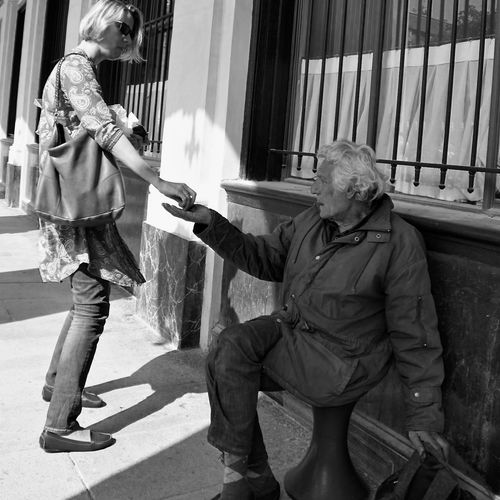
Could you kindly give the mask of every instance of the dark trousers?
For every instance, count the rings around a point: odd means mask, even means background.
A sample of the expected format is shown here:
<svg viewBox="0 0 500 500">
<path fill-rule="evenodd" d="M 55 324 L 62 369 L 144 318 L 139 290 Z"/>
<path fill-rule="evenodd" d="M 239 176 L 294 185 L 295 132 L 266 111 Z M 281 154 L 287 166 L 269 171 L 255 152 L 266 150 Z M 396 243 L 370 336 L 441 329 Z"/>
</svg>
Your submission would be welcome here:
<svg viewBox="0 0 500 500">
<path fill-rule="evenodd" d="M 283 389 L 263 372 L 262 362 L 266 355 L 281 337 L 281 329 L 276 317 L 265 316 L 244 323 L 231 326 L 222 331 L 207 358 L 207 384 L 211 410 L 211 421 L 208 431 L 208 442 L 220 450 L 238 455 L 249 455 L 249 465 L 268 459 L 257 414 L 257 402 L 259 390 L 275 391 Z"/>
<path fill-rule="evenodd" d="M 55 432 L 64 432 L 72 429 L 81 411 L 81 396 L 96 349 L 97 344 L 109 313 L 109 302 L 110 286 L 109 282 L 92 275 L 88 272 L 86 264 L 82 264 L 79 268 L 70 278 L 73 305 L 68 314 L 57 341 L 46 377 L 46 385 L 54 388 L 46 419 L 45 428 Z"/>
</svg>

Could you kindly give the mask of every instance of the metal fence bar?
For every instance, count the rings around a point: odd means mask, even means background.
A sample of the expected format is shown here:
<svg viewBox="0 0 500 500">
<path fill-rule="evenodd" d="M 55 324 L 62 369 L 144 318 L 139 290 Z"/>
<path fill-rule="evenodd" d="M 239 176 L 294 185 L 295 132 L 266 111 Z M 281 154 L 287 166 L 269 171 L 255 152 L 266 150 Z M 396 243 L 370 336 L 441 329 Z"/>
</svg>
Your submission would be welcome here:
<svg viewBox="0 0 500 500">
<path fill-rule="evenodd" d="M 157 19 L 156 18 L 146 23 L 145 28 L 148 38 L 148 42 L 146 60 L 144 71 L 145 73 L 145 77 L 141 85 L 142 95 L 141 111 L 142 117 L 145 123 L 149 124 L 150 112 L 150 101 L 151 91 L 154 79 L 154 58 L 157 50 L 156 43 L 158 32 L 156 28 Z"/>
<path fill-rule="evenodd" d="M 404 73 L 406 50 L 406 45 L 408 21 L 408 14 L 409 0 L 404 0 L 404 5 L 401 35 L 401 43 L 399 65 L 397 97 L 395 118 L 394 135 L 392 158 L 397 159 L 398 142 L 402 104 L 402 98 L 404 78 Z M 391 171 L 390 182 L 394 184 L 397 166 L 397 164 L 391 164 Z"/>
<path fill-rule="evenodd" d="M 159 91 L 160 82 L 165 82 L 164 61 L 165 55 L 161 48 L 163 46 L 165 38 L 165 31 L 162 31 L 159 41 L 160 50 L 158 51 L 157 62 L 157 77 L 155 81 L 156 86 L 154 94 L 154 100 L 152 95 L 152 99 L 151 107 L 153 112 L 153 119 L 150 126 L 152 131 L 152 137 L 158 138 L 151 146 L 151 151 L 160 153 L 159 147 L 161 143 L 161 122 L 157 121 L 157 116 L 161 114 L 163 108 L 161 104 L 163 100 L 162 92 Z M 155 150 L 156 145 L 156 152 Z"/>
<path fill-rule="evenodd" d="M 473 127 L 470 163 L 471 166 L 476 164 L 477 148 L 478 142 L 479 126 L 480 110 L 482 95 L 483 75 L 486 32 L 487 16 L 487 0 L 483 0 L 482 5 L 481 28 L 480 42 L 478 60 L 475 107 Z M 468 192 L 472 192 L 473 187 L 469 184 Z"/>
<path fill-rule="evenodd" d="M 138 103 L 136 103 L 137 99 L 137 85 L 134 83 L 138 80 L 137 75 L 141 68 L 142 64 L 140 65 L 130 66 L 130 70 L 129 74 L 130 76 L 127 82 L 132 82 L 127 85 L 129 93 L 129 108 L 126 109 L 131 109 L 135 112 L 139 114 L 138 111 Z"/>
<path fill-rule="evenodd" d="M 327 11 L 325 19 L 324 28 L 326 36 L 325 36 L 323 48 L 321 72 L 320 79 L 320 85 L 318 103 L 318 111 L 316 127 L 315 150 L 316 152 L 319 146 L 322 120 L 322 114 L 324 91 L 325 72 L 327 55 L 330 38 L 331 8 L 332 0 L 327 1 Z M 313 167 L 313 172 L 316 172 L 317 168 L 317 160 L 315 159 Z"/>
<path fill-rule="evenodd" d="M 333 139 L 336 140 L 338 135 L 339 122 L 340 118 L 340 105 L 342 89 L 343 66 L 345 49 L 345 39 L 347 19 L 347 4 L 348 0 L 344 0 L 343 5 L 343 9 L 342 24 L 340 41 L 339 56 L 339 65 L 337 81 L 336 107 L 335 110 L 334 135 Z"/>
<path fill-rule="evenodd" d="M 156 137 L 156 126 L 157 106 L 156 106 L 158 90 L 156 89 L 161 78 L 161 63 L 164 20 L 160 18 L 154 24 L 156 33 L 155 37 L 154 52 L 155 57 L 151 73 L 151 80 L 149 83 L 149 90 L 148 94 L 149 98 L 148 109 L 148 123 L 151 123 L 151 115 L 153 116 L 152 125 L 153 137 Z M 156 87 L 153 93 L 153 85 Z"/>
<path fill-rule="evenodd" d="M 171 37 L 173 25 L 173 12 L 174 2 L 172 1 L 165 2 L 165 11 L 164 13 L 165 17 L 164 36 L 165 38 L 164 47 L 162 47 L 162 54 L 163 60 L 162 65 L 163 69 L 162 74 L 162 82 L 160 96 L 159 118 L 157 121 L 159 125 L 158 130 L 158 152 L 159 154 L 162 142 L 163 121 L 161 118 L 163 115 L 164 105 L 166 94 L 166 83 L 168 79 L 169 69 L 169 61 L 171 42 Z"/>
<path fill-rule="evenodd" d="M 308 81 L 309 69 L 309 61 L 310 45 L 312 37 L 312 28 L 314 4 L 314 0 L 309 6 L 308 19 L 308 28 L 306 40 L 306 46 L 304 52 L 306 56 L 305 58 L 304 79 L 302 102 L 301 117 L 300 128 L 299 143 L 299 147 L 302 151 L 304 140 L 305 116 L 306 105 L 307 99 Z M 301 166 L 302 160 L 300 156 L 298 159 L 297 170 L 301 170 Z"/>
<path fill-rule="evenodd" d="M 360 93 L 360 89 L 362 68 L 363 54 L 363 49 L 365 30 L 365 22 L 366 4 L 366 0 L 363 0 L 361 8 L 360 17 L 360 30 L 358 40 L 358 52 L 357 73 L 356 77 L 355 98 L 354 108 L 353 115 L 353 122 L 352 141 L 356 141 L 357 134 L 358 118 L 359 107 Z"/>
<path fill-rule="evenodd" d="M 160 78 L 162 90 L 159 93 L 160 98 L 156 100 L 156 112 L 162 117 L 164 103 L 166 82 L 168 78 L 170 43 L 170 35 L 172 27 L 173 15 L 169 14 L 165 19 L 164 24 L 164 30 L 162 40 L 162 56 L 160 64 Z M 154 121 L 158 124 L 158 136 L 161 142 L 163 124 L 162 119 Z M 157 90 L 157 94 L 158 96 L 158 88 Z"/>
<path fill-rule="evenodd" d="M 378 25 L 376 31 L 376 35 L 372 63 L 372 68 L 370 86 L 370 97 L 368 117 L 367 142 L 374 149 L 376 145 L 379 106 L 383 56 L 383 47 L 386 16 L 386 0 L 381 0 L 378 5 L 377 16 Z"/>
<path fill-rule="evenodd" d="M 128 82 L 131 80 L 131 76 L 133 71 L 133 69 L 132 65 L 122 63 L 123 72 L 123 76 L 124 82 Z M 130 90 L 126 96 L 125 107 L 125 109 L 133 109 L 131 101 L 131 100 Z"/>
<path fill-rule="evenodd" d="M 422 81 L 420 101 L 419 126 L 418 129 L 416 159 L 417 163 L 420 163 L 422 152 L 423 133 L 425 112 L 428 67 L 430 40 L 431 14 L 432 10 L 432 0 L 428 0 L 427 5 L 427 11 L 428 13 L 426 21 L 426 29 L 424 47 L 424 57 L 422 75 Z M 418 187 L 420 180 L 420 166 L 415 166 L 415 174 L 414 185 Z"/>
<path fill-rule="evenodd" d="M 163 111 L 165 102 L 166 90 L 166 83 L 168 78 L 169 68 L 169 59 L 171 40 L 171 35 L 173 24 L 173 12 L 169 9 L 167 20 L 167 28 L 165 34 L 165 49 L 163 55 L 163 69 L 162 89 L 160 93 L 160 112 L 159 129 L 158 134 L 160 138 L 158 149 L 158 153 L 162 142 L 163 121 L 161 118 Z M 166 8 L 170 7 L 170 4 L 167 3 Z"/>
<path fill-rule="evenodd" d="M 448 153 L 450 132 L 451 112 L 453 95 L 454 73 L 455 69 L 457 33 L 458 7 L 458 0 L 454 0 L 452 32 L 450 51 L 450 58 L 448 76 L 447 101 L 446 106 L 443 144 L 442 161 L 444 166 L 448 160 Z M 445 188 L 446 168 L 442 168 L 439 186 L 440 190 Z"/>
</svg>

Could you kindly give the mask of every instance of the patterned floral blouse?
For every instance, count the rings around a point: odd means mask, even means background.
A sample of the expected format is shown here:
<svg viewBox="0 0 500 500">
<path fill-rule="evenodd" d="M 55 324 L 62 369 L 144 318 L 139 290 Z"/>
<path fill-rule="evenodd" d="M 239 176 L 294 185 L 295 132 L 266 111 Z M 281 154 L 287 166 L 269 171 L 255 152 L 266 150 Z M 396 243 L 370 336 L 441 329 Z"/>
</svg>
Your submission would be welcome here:
<svg viewBox="0 0 500 500">
<path fill-rule="evenodd" d="M 120 235 L 114 223 L 90 228 L 63 226 L 40 220 L 40 237 L 39 241 L 40 261 L 40 272 L 43 281 L 59 282 L 74 273 L 82 263 L 87 263 L 92 274 L 122 286 L 129 286 L 145 282 L 132 254 Z M 101 87 L 96 79 L 96 67 L 80 48 L 71 51 L 82 55 L 69 55 L 61 65 L 61 105 L 57 120 L 62 123 L 68 136 L 73 137 L 84 128 L 104 150 L 110 151 L 123 133 L 114 123 L 110 112 L 102 97 Z M 55 97 L 56 67 L 54 68 L 45 85 L 42 98 L 42 108 L 38 130 L 40 141 L 40 169 L 43 169 L 48 155 L 47 151 L 54 133 L 56 104 Z"/>
</svg>

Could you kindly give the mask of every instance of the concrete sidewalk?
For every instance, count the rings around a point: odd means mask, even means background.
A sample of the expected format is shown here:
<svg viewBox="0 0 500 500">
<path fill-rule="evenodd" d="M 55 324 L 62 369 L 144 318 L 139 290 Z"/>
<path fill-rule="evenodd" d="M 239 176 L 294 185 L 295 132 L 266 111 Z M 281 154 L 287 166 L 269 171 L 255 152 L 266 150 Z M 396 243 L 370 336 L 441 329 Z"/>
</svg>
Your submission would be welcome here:
<svg viewBox="0 0 500 500">
<path fill-rule="evenodd" d="M 79 420 L 81 425 L 113 433 L 117 440 L 114 446 L 98 452 L 48 454 L 39 449 L 38 440 L 45 418 L 47 406 L 40 395 L 45 373 L 56 339 L 70 305 L 68 284 L 42 284 L 37 269 L 36 241 L 37 237 L 36 222 L 20 210 L 9 208 L 0 198 L 0 377 L 2 384 L 0 403 L 0 499 L 5 500 L 112 500 L 209 499 L 218 492 L 222 473 L 217 451 L 206 443 L 209 409 L 203 374 L 203 353 L 199 350 L 178 351 L 155 343 L 155 334 L 134 315 L 135 299 L 118 287 L 113 287 L 111 314 L 100 342 L 87 385 L 103 396 L 108 405 L 100 409 L 84 409 Z M 280 407 L 264 397 L 260 401 L 260 416 L 272 466 L 280 481 L 287 469 L 300 460 L 308 445 L 310 431 L 284 413 Z"/>
</svg>

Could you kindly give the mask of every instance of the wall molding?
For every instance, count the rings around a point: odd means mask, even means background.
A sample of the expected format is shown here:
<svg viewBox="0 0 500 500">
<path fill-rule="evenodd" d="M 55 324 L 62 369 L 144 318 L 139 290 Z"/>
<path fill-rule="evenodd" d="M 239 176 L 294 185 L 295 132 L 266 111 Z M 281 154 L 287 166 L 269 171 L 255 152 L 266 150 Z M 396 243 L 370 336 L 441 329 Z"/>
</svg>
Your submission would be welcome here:
<svg viewBox="0 0 500 500">
<path fill-rule="evenodd" d="M 469 257 L 473 248 L 474 259 L 486 264 L 498 265 L 498 248 L 500 244 L 500 206 L 483 212 L 479 207 L 398 194 L 390 193 L 397 213 L 420 230 L 424 235 L 428 250 Z M 289 182 L 230 180 L 224 180 L 220 186 L 227 191 L 228 202 L 288 217 L 293 217 L 313 204 L 314 197 L 310 192 L 310 182 Z"/>
</svg>

